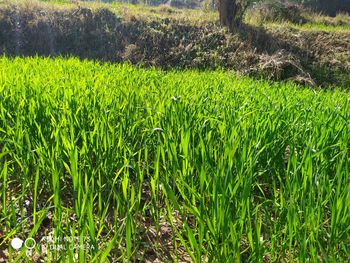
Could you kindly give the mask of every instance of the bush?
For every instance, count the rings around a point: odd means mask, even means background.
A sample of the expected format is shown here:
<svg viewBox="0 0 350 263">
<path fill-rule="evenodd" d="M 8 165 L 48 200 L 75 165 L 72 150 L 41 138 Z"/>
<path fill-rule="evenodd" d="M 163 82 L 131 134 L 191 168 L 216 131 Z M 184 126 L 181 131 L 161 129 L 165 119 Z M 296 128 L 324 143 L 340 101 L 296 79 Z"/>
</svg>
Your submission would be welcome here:
<svg viewBox="0 0 350 263">
<path fill-rule="evenodd" d="M 293 23 L 302 24 L 308 22 L 304 16 L 305 10 L 302 5 L 294 4 L 282 4 L 278 1 L 269 1 L 267 2 L 259 3 L 254 5 L 248 10 L 247 15 L 248 20 L 249 20 L 255 24 L 262 24 L 265 22 L 283 22 L 285 21 Z"/>
</svg>

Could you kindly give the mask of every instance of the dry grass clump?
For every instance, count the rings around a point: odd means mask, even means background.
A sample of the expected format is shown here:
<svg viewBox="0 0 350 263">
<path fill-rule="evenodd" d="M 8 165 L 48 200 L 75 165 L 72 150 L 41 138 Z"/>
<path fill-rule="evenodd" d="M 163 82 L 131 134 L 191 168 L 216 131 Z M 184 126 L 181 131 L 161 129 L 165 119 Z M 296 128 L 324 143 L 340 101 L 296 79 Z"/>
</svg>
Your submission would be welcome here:
<svg viewBox="0 0 350 263">
<path fill-rule="evenodd" d="M 286 4 L 282 5 L 279 1 L 269 1 L 267 2 L 259 3 L 254 5 L 247 11 L 246 18 L 249 23 L 261 25 L 267 22 L 289 22 L 298 24 L 302 24 L 308 22 L 304 14 L 307 11 L 301 5 L 295 4 Z"/>
<path fill-rule="evenodd" d="M 309 13 L 308 15 L 308 19 L 313 22 L 318 24 L 322 24 L 332 26 L 342 26 L 349 25 L 350 27 L 350 15 L 346 13 L 339 13 L 334 17 L 327 16 L 323 15 L 320 13 Z"/>
<path fill-rule="evenodd" d="M 252 72 L 264 72 L 264 76 L 266 76 L 271 79 L 289 79 L 294 80 L 300 83 L 305 84 L 312 86 L 316 85 L 314 81 L 311 77 L 309 73 L 307 73 L 301 64 L 300 60 L 294 55 L 284 50 L 280 50 L 275 53 L 271 55 L 265 54 L 259 55 L 259 60 L 258 67 L 252 68 Z"/>
</svg>

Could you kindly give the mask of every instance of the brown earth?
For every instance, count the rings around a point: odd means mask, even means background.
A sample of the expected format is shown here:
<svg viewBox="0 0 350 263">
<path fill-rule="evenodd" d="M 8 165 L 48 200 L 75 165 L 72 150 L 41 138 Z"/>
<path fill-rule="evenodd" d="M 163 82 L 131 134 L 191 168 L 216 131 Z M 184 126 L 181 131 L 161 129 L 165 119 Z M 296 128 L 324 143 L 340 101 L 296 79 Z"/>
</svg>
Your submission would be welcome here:
<svg viewBox="0 0 350 263">
<path fill-rule="evenodd" d="M 291 79 L 301 83 L 326 87 L 337 86 L 350 87 L 350 32 L 316 32 L 285 28 L 279 29 L 265 29 L 261 27 L 245 26 L 241 33 L 233 34 L 211 22 L 193 24 L 177 19 L 164 18 L 118 17 L 111 9 L 101 8 L 93 10 L 85 7 L 79 7 L 67 9 L 60 8 L 46 8 L 39 6 L 28 8 L 16 5 L 8 5 L 0 8 L 0 53 L 9 56 L 74 56 L 84 59 L 93 59 L 102 61 L 117 62 L 128 61 L 132 63 L 148 66 L 157 66 L 165 69 L 176 68 L 197 68 L 201 69 L 214 68 L 223 68 L 232 69 L 243 74 L 275 80 L 287 80 Z"/>
</svg>

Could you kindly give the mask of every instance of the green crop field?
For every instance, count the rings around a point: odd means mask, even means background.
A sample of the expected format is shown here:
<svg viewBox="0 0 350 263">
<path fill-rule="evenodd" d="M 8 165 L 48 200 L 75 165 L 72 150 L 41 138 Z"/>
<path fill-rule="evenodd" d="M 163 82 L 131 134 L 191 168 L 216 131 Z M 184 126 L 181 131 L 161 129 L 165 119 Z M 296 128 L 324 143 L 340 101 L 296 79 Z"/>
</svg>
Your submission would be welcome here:
<svg viewBox="0 0 350 263">
<path fill-rule="evenodd" d="M 75 59 L 13 58 L 1 57 L 0 62 L 0 250 L 5 251 L 11 262 L 39 262 L 40 258 L 47 262 L 150 262 L 160 259 L 164 262 L 299 262 L 347 262 L 350 257 L 350 91 L 339 89 L 330 91 L 298 86 L 292 83 L 280 84 L 238 76 L 230 71 L 162 71 L 154 68 L 144 69 L 126 64 L 113 65 Z M 16 251 L 9 243 L 16 237 L 25 242 L 22 248 Z"/>
</svg>

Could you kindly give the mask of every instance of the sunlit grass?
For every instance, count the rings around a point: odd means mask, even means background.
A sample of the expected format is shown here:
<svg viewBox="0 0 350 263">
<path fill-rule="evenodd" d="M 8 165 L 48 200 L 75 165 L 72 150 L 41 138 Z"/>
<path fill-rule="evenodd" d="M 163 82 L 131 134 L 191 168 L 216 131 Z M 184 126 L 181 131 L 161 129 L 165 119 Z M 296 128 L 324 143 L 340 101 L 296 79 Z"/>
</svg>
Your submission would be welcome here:
<svg viewBox="0 0 350 263">
<path fill-rule="evenodd" d="M 166 19 L 164 18 L 183 21 L 190 23 L 199 23 L 218 22 L 218 18 L 219 16 L 217 11 L 203 8 L 195 9 L 177 8 L 166 5 L 153 6 L 144 4 L 132 4 L 115 1 L 116 2 L 88 1 L 60 0 L 0 0 L 0 6 L 2 5 L 6 6 L 15 4 L 18 6 L 30 9 L 34 7 L 43 7 L 47 9 L 53 8 L 56 10 L 66 10 L 78 8 L 88 8 L 94 10 L 101 8 L 107 8 L 126 20 L 132 17 L 137 17 L 145 20 L 150 19 Z"/>
<path fill-rule="evenodd" d="M 350 24 L 348 25 L 328 25 L 321 23 L 312 23 L 300 24 L 300 25 L 287 22 L 279 23 L 271 22 L 267 22 L 263 24 L 265 25 L 264 26 L 268 28 L 280 28 L 284 29 L 287 28 L 291 28 L 296 29 L 302 31 L 313 31 L 317 32 L 321 31 L 326 32 L 350 32 Z"/>
<path fill-rule="evenodd" d="M 30 257 L 24 247 L 18 252 L 11 248 L 10 242 L 15 236 L 24 239 L 32 236 L 38 243 L 31 255 L 40 255 L 48 262 L 61 262 L 143 261 L 154 251 L 164 261 L 180 261 L 185 255 L 195 262 L 205 261 L 210 262 L 313 261 L 347 262 L 350 258 L 350 172 L 350 123 L 349 92 L 340 90 L 329 91 L 313 90 L 289 84 L 277 84 L 238 77 L 231 72 L 162 71 L 155 69 L 144 69 L 127 65 L 102 64 L 74 59 L 21 58 L 11 59 L 2 57 L 0 64 L 0 249 L 7 249 L 11 261 L 21 261 Z M 48 247 L 41 237 L 49 235 L 50 230 L 54 238 L 75 237 L 64 241 L 73 249 L 60 250 Z M 171 255 L 165 258 L 164 249 Z"/>
</svg>

